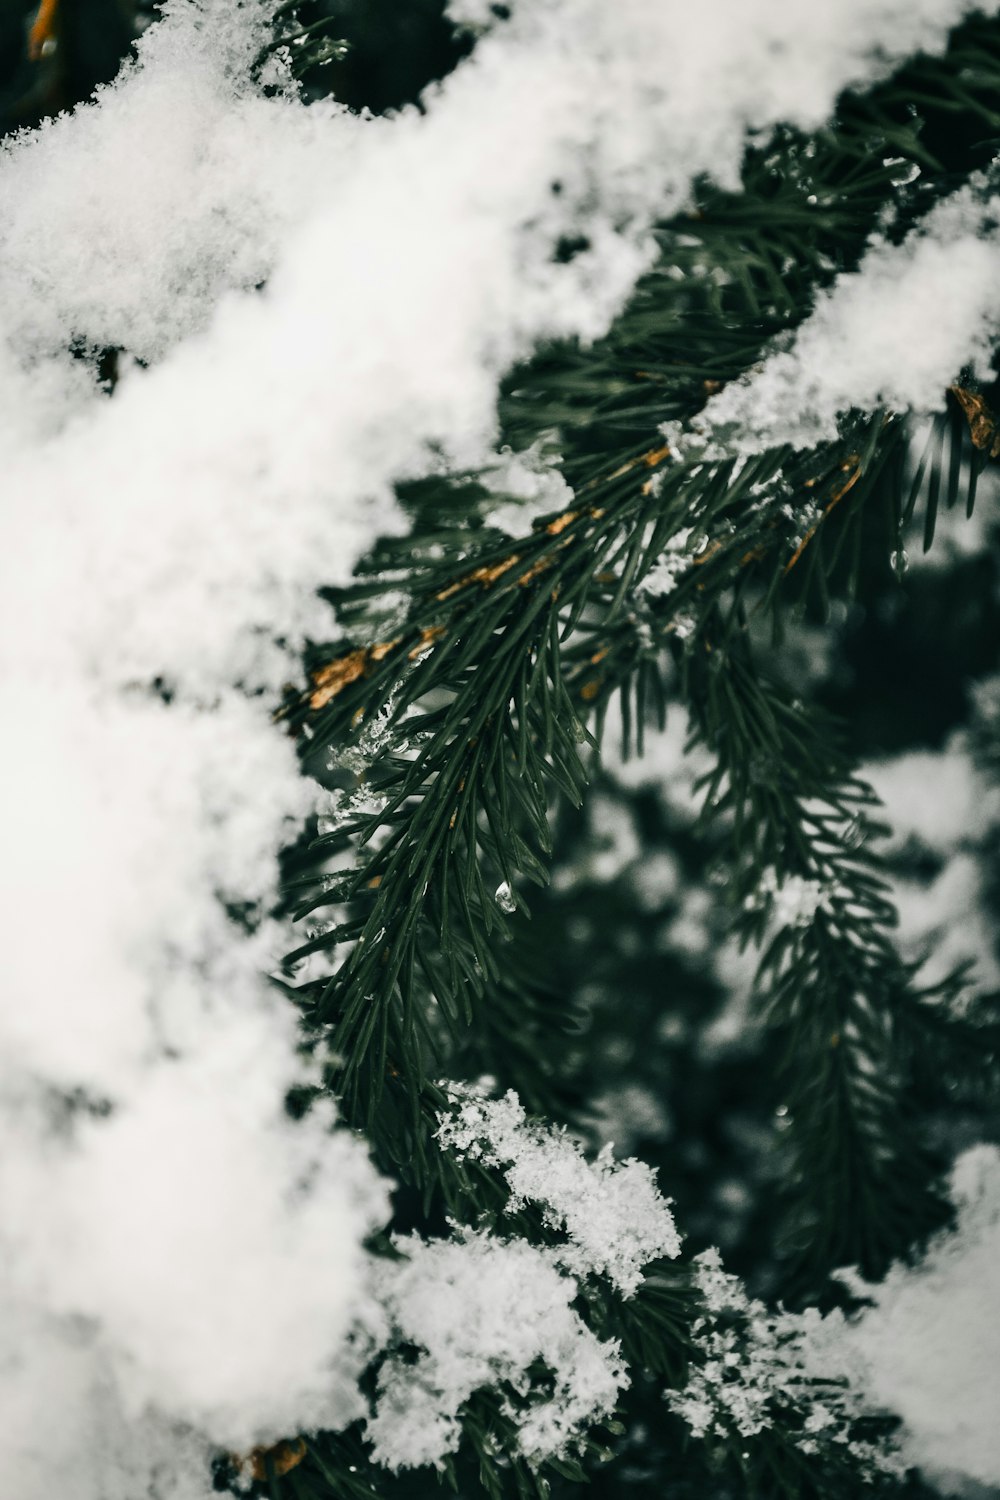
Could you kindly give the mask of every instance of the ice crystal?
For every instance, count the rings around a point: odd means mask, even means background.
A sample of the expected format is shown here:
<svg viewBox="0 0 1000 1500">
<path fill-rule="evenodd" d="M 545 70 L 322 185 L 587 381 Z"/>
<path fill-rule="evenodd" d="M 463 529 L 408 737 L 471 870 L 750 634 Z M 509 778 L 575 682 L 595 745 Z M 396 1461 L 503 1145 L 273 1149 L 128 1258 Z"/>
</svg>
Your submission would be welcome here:
<svg viewBox="0 0 1000 1500">
<path fill-rule="evenodd" d="M 397 1343 L 417 1349 L 417 1361 L 392 1353 L 380 1372 L 375 1413 L 366 1426 L 376 1460 L 393 1469 L 440 1463 L 460 1445 L 462 1406 L 478 1388 L 501 1386 L 507 1390 L 501 1406 L 516 1428 L 518 1449 L 532 1464 L 568 1453 L 590 1423 L 610 1415 L 628 1380 L 616 1341 L 600 1341 L 571 1307 L 579 1287 L 562 1269 L 555 1254 L 519 1240 L 504 1241 L 485 1232 L 467 1233 L 428 1243 L 415 1236 L 395 1241 L 404 1259 L 385 1268 L 380 1297 Z M 531 1368 L 541 1363 L 549 1374 L 539 1380 Z"/>
<path fill-rule="evenodd" d="M 505 914 L 513 914 L 517 909 L 517 902 L 509 882 L 504 880 L 497 887 L 494 896 L 497 905 Z"/>
<path fill-rule="evenodd" d="M 695 1258 L 696 1282 L 705 1310 L 692 1329 L 696 1352 L 685 1388 L 665 1395 L 668 1406 L 686 1422 L 695 1437 L 749 1438 L 778 1423 L 792 1434 L 792 1440 L 805 1454 L 817 1454 L 822 1444 L 849 1447 L 860 1472 L 901 1472 L 901 1465 L 889 1446 L 880 1447 L 857 1435 L 854 1424 L 866 1413 L 860 1361 L 850 1361 L 841 1343 L 843 1320 L 836 1312 L 825 1320 L 813 1309 L 801 1314 L 770 1313 L 761 1302 L 750 1298 L 737 1278 L 724 1271 L 718 1250 L 710 1249 Z"/>
<path fill-rule="evenodd" d="M 508 1091 L 501 1099 L 490 1099 L 477 1090 L 451 1085 L 454 1113 L 441 1115 L 437 1138 L 444 1148 L 501 1169 L 510 1189 L 509 1212 L 528 1202 L 540 1205 L 546 1223 L 565 1233 L 568 1242 L 557 1251 L 560 1264 L 576 1276 L 605 1275 L 625 1297 L 633 1296 L 640 1284 L 644 1267 L 659 1256 L 674 1257 L 680 1252 L 680 1239 L 667 1201 L 658 1193 L 652 1169 L 637 1160 L 615 1161 L 610 1143 L 589 1163 L 578 1143 L 562 1130 L 529 1121 L 514 1091 Z"/>
</svg>

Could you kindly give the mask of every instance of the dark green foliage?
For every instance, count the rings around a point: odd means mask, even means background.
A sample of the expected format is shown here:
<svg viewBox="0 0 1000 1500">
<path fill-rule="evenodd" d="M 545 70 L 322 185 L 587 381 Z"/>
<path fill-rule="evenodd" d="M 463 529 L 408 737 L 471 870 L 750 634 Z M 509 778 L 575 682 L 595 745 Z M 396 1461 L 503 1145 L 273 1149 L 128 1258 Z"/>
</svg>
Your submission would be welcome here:
<svg viewBox="0 0 1000 1500">
<path fill-rule="evenodd" d="M 0 134 L 35 125 L 44 117 L 69 108 L 89 97 L 97 86 L 115 77 L 136 33 L 138 19 L 148 7 L 133 0 L 60 0 L 57 16 L 56 46 L 52 55 L 32 62 L 27 51 L 28 31 L 38 6 L 21 0 L 0 0 Z"/>
<path fill-rule="evenodd" d="M 404 6 L 392 0 L 288 0 L 276 10 L 275 45 L 286 48 L 304 98 L 311 100 L 331 94 L 351 109 L 385 113 L 415 103 L 425 86 L 449 71 L 468 50 L 469 44 L 446 20 L 443 0 L 409 0 Z"/>
<path fill-rule="evenodd" d="M 993 159 L 992 107 L 1000 79 L 1000 53 L 995 23 L 975 18 L 956 32 L 946 55 L 919 59 L 864 96 L 844 95 L 831 125 L 812 136 L 781 128 L 748 150 L 737 195 L 703 182 L 689 210 L 658 227 L 661 260 L 646 276 L 605 340 L 589 349 L 563 345 L 508 378 L 503 412 L 509 441 L 525 447 L 546 427 L 558 428 L 571 481 L 578 450 L 585 464 L 630 439 L 642 443 L 659 421 L 686 418 L 703 406 L 706 392 L 733 379 L 754 363 L 769 340 L 794 327 L 809 310 L 817 290 L 857 265 L 868 237 L 878 229 L 900 240 L 918 217 Z"/>
<path fill-rule="evenodd" d="M 380 542 L 351 588 L 330 594 L 345 636 L 313 647 L 309 687 L 281 710 L 301 742 L 305 768 L 347 799 L 341 818 L 290 861 L 289 909 L 320 926 L 288 960 L 288 982 L 349 1119 L 367 1132 L 380 1159 L 403 1183 L 400 1226 L 434 1232 L 446 1212 L 470 1224 L 503 1208 L 504 1189 L 487 1169 L 455 1166 L 430 1143 L 442 1098 L 433 1079 L 489 1073 L 539 1113 L 583 1126 L 624 1038 L 627 1077 L 672 1078 L 670 1097 L 711 1137 L 713 1105 L 685 1099 L 683 1073 L 694 1070 L 708 1099 L 732 1070 L 714 1111 L 724 1119 L 735 1097 L 774 1156 L 719 1138 L 700 1167 L 647 1139 L 697 1244 L 727 1235 L 705 1195 L 713 1171 L 735 1172 L 751 1202 L 728 1233 L 735 1265 L 784 1301 L 825 1296 L 829 1271 L 849 1262 L 876 1276 L 945 1218 L 937 1176 L 946 1156 L 925 1123 L 947 1109 L 956 1079 L 979 1102 L 992 1079 L 998 1024 L 987 1005 L 959 1005 L 961 975 L 924 989 L 896 950 L 874 798 L 856 773 L 843 729 L 762 664 L 804 616 L 819 625 L 837 600 L 898 587 L 887 565 L 920 514 L 927 547 L 942 509 L 972 505 L 983 462 L 957 402 L 914 444 L 906 419 L 889 413 L 847 418 L 839 442 L 802 454 L 781 448 L 748 462 L 676 456 L 656 433 L 662 421 L 684 421 L 807 313 L 818 290 L 856 263 L 889 204 L 896 236 L 987 158 L 992 95 L 1000 81 L 1000 32 L 979 19 L 961 29 L 944 59 L 921 59 L 864 97 L 845 97 L 834 125 L 811 138 L 783 130 L 748 151 L 741 194 L 702 185 L 692 210 L 658 229 L 661 257 L 607 337 L 594 348 L 554 347 L 508 379 L 501 411 L 511 446 L 557 440 L 576 500 L 513 540 L 487 524 L 494 498 L 473 474 L 428 480 L 400 494 L 413 520 L 409 537 Z M 736 1062 L 706 1062 L 694 1042 L 719 1011 L 715 982 L 679 965 L 673 982 L 693 998 L 677 1043 L 631 1029 L 629 993 L 645 1026 L 655 1002 L 618 952 L 574 966 L 571 909 L 546 890 L 550 861 L 571 828 L 556 806 L 582 802 L 608 707 L 617 702 L 626 749 L 633 748 L 678 698 L 715 769 L 705 777 L 702 829 L 662 831 L 696 868 L 712 861 L 719 923 L 727 906 L 746 942 L 763 940 L 771 908 L 760 879 L 818 881 L 828 896 L 810 923 L 780 927 L 761 954 L 754 1002 L 764 1029 L 749 1033 Z M 805 1459 L 780 1423 L 732 1448 L 689 1440 L 656 1397 L 661 1384 L 682 1385 L 697 1301 L 682 1269 L 655 1273 L 634 1304 L 590 1297 L 583 1310 L 597 1332 L 622 1339 L 636 1375 L 612 1466 L 583 1465 L 594 1495 L 837 1496 L 858 1493 L 849 1459 Z M 583 1476 L 497 1464 L 497 1407 L 477 1397 L 453 1478 L 462 1494 L 534 1496 Z M 664 598 L 639 590 L 670 537 L 689 527 L 695 560 Z M 344 944 L 346 958 L 332 979 L 294 984 L 295 963 L 310 951 Z M 428 1479 L 376 1476 L 378 1494 L 425 1495 Z M 581 999 L 597 981 L 621 987 L 622 1004 Z M 919 1483 L 884 1479 L 871 1492 L 918 1496 Z M 595 913 L 616 921 L 613 893 L 594 892 Z M 338 875 L 311 873 L 335 854 Z M 521 1229 L 546 1238 L 529 1214 Z"/>
<path fill-rule="evenodd" d="M 774 899 L 760 893 L 761 871 L 774 871 L 779 885 L 790 879 L 816 882 L 830 894 L 803 926 L 785 925 L 766 943 L 758 969 L 757 1002 L 775 1040 L 773 1077 L 781 1098 L 789 1157 L 785 1193 L 789 1203 L 789 1248 L 796 1263 L 785 1298 L 804 1288 L 815 1297 L 831 1270 L 855 1264 L 870 1278 L 878 1278 L 921 1232 L 941 1221 L 943 1206 L 933 1197 L 933 1164 L 909 1117 L 906 1056 L 899 1034 L 916 1014 L 946 1012 L 958 984 L 923 993 L 897 955 L 891 936 L 895 913 L 868 841 L 877 831 L 875 797 L 854 775 L 839 743 L 839 726 L 789 701 L 788 694 L 758 675 L 745 642 L 745 624 L 737 612 L 719 621 L 709 660 L 695 656 L 689 678 L 700 734 L 717 756 L 717 768 L 706 790 L 706 808 L 727 821 L 732 850 L 732 888 L 744 939 L 763 942 Z"/>
</svg>

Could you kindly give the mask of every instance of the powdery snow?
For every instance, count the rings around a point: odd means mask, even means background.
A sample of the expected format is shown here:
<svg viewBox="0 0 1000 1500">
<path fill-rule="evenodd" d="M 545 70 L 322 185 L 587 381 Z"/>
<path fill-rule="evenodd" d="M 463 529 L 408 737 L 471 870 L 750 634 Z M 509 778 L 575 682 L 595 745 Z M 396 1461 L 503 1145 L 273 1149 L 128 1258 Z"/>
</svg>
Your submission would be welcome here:
<svg viewBox="0 0 1000 1500">
<path fill-rule="evenodd" d="M 843 1341 L 844 1318 L 836 1312 L 824 1319 L 813 1308 L 799 1314 L 770 1313 L 759 1300 L 749 1298 L 738 1279 L 724 1271 L 718 1251 L 710 1249 L 695 1258 L 695 1283 L 703 1299 L 704 1313 L 691 1328 L 695 1352 L 686 1385 L 678 1392 L 666 1394 L 667 1405 L 686 1422 L 695 1437 L 749 1438 L 772 1426 L 789 1431 L 789 1440 L 805 1455 L 815 1455 L 824 1447 L 849 1451 L 859 1476 L 869 1478 L 876 1472 L 902 1472 L 896 1455 L 852 1434 L 853 1423 L 864 1414 L 863 1363 Z"/>
<path fill-rule="evenodd" d="M 995 924 L 989 908 L 992 857 L 1000 814 L 1000 795 L 990 779 L 977 768 L 967 734 L 958 731 L 940 751 L 915 751 L 864 765 L 861 771 L 881 799 L 890 829 L 887 851 L 890 857 L 905 855 L 908 849 L 935 855 L 941 864 L 928 880 L 911 873 L 898 873 L 892 880 L 892 893 L 899 915 L 899 943 L 906 958 L 924 960 L 920 978 L 928 984 L 944 978 L 953 968 L 972 960 L 971 980 L 984 993 L 1000 986 L 1000 967 L 995 949 Z"/>
<path fill-rule="evenodd" d="M 762 365 L 712 398 L 697 422 L 744 454 L 787 442 L 801 448 L 837 438 L 837 415 L 852 407 L 930 412 L 944 408 L 947 387 L 968 367 L 981 379 L 988 379 L 1000 328 L 997 295 L 1000 284 L 1000 199 L 983 183 L 977 188 L 964 188 L 932 210 L 899 247 L 878 238 L 871 243 L 857 272 L 842 275 L 817 301 L 813 313 L 797 331 L 790 349 L 772 353 Z"/>
<path fill-rule="evenodd" d="M 851 1278 L 852 1287 L 875 1304 L 844 1335 L 848 1350 L 865 1365 L 863 1378 L 871 1405 L 881 1405 L 903 1418 L 903 1457 L 925 1469 L 945 1492 L 962 1492 L 963 1479 L 1000 1487 L 1000 1425 L 997 1421 L 997 1374 L 1000 1369 L 1000 1151 L 994 1146 L 976 1146 L 959 1157 L 952 1172 L 951 1192 L 956 1212 L 955 1229 L 938 1234 L 916 1267 L 895 1266 L 880 1285 L 872 1286 Z"/>
<path fill-rule="evenodd" d="M 437 1138 L 445 1149 L 501 1169 L 511 1191 L 506 1211 L 513 1212 L 528 1201 L 542 1206 L 546 1223 L 566 1233 L 568 1244 L 558 1249 L 559 1262 L 575 1275 L 604 1274 L 626 1296 L 632 1296 L 640 1285 L 644 1266 L 659 1256 L 676 1257 L 680 1251 L 680 1239 L 667 1201 L 658 1194 L 653 1169 L 638 1160 L 615 1161 L 610 1142 L 593 1163 L 587 1161 L 579 1145 L 563 1131 L 529 1121 L 514 1091 L 495 1101 L 476 1090 L 452 1084 L 453 1115 L 441 1115 Z"/>
<path fill-rule="evenodd" d="M 599 1341 L 570 1306 L 578 1290 L 550 1252 L 517 1240 L 505 1241 L 482 1232 L 428 1244 L 413 1236 L 397 1242 L 406 1259 L 386 1271 L 379 1290 L 397 1339 L 420 1350 L 416 1362 L 391 1355 L 381 1371 L 375 1413 L 366 1428 L 377 1460 L 394 1469 L 440 1462 L 458 1447 L 461 1434 L 459 1410 L 477 1389 L 504 1383 L 513 1386 L 516 1399 L 504 1398 L 503 1407 L 516 1426 L 520 1451 L 532 1462 L 567 1453 L 591 1423 L 610 1416 L 628 1380 L 616 1341 Z M 541 1360 L 551 1374 L 551 1389 L 534 1385 L 528 1369 Z"/>
</svg>

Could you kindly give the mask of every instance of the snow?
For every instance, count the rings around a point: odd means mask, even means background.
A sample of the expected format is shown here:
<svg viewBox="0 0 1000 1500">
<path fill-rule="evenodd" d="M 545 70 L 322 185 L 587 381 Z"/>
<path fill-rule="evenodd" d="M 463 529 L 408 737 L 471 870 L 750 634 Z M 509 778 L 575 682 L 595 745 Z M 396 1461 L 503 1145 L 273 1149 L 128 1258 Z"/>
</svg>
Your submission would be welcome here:
<svg viewBox="0 0 1000 1500">
<path fill-rule="evenodd" d="M 248 67 L 267 35 L 264 6 L 257 4 L 234 16 L 235 7 L 215 0 L 201 7 L 174 4 L 140 42 L 142 66 L 128 68 L 115 86 L 99 90 L 98 106 L 45 122 L 38 131 L 0 148 L 0 194 L 6 210 L 0 221 L 0 308 L 5 342 L 20 360 L 61 357 L 69 334 L 92 346 L 117 345 L 141 360 L 159 360 L 169 348 L 205 325 L 219 297 L 232 288 L 251 288 L 271 273 L 283 236 L 304 216 L 320 181 L 326 195 L 363 124 L 333 103 L 304 111 L 290 95 L 266 99 L 249 82 Z"/>
<path fill-rule="evenodd" d="M 204 1438 L 151 1413 L 134 1411 L 123 1404 L 123 1394 L 93 1345 L 85 1327 L 73 1326 L 4 1306 L 6 1345 L 0 1358 L 5 1399 L 0 1414 L 0 1443 L 11 1474 L 16 1477 L 18 1496 L 80 1495 L 85 1500 L 136 1500 L 137 1496 L 155 1495 L 157 1500 L 210 1500 L 206 1479 L 213 1450 Z"/>
<path fill-rule="evenodd" d="M 671 593 L 692 565 L 695 555 L 689 548 L 692 528 L 681 528 L 668 542 L 666 548 L 650 570 L 644 575 L 638 590 L 655 598 L 665 597 Z"/>
<path fill-rule="evenodd" d="M 695 1284 L 703 1299 L 704 1313 L 691 1327 L 695 1352 L 686 1385 L 679 1391 L 666 1393 L 667 1406 L 684 1420 L 695 1437 L 749 1438 L 772 1426 L 781 1426 L 804 1455 L 816 1455 L 825 1445 L 851 1453 L 859 1477 L 870 1478 L 876 1471 L 902 1473 L 902 1466 L 893 1452 L 852 1436 L 852 1424 L 864 1414 L 863 1363 L 845 1341 L 843 1316 L 835 1312 L 824 1318 L 813 1308 L 801 1313 L 769 1313 L 762 1303 L 749 1297 L 737 1278 L 724 1270 L 718 1250 L 710 1249 L 695 1257 Z"/>
<path fill-rule="evenodd" d="M 1000 792 L 977 767 L 966 734 L 957 731 L 940 751 L 915 751 L 863 765 L 863 774 L 883 803 L 890 833 L 884 850 L 901 866 L 890 882 L 899 917 L 899 943 L 905 957 L 922 961 L 921 980 L 929 984 L 942 979 L 957 966 L 972 961 L 971 980 L 982 992 L 1000 987 L 1000 972 L 995 937 L 995 920 L 990 909 L 991 863 L 996 828 L 1000 821 Z M 935 855 L 941 863 L 930 878 L 921 880 L 906 869 L 906 856 L 914 850 Z"/>
<path fill-rule="evenodd" d="M 263 1019 L 255 1028 L 250 1017 L 204 1044 L 193 1058 L 148 1071 L 141 1096 L 122 1109 L 76 1121 L 71 1150 L 48 1134 L 38 1145 L 47 1167 L 45 1197 L 39 1198 L 36 1163 L 23 1156 L 2 1166 L 7 1242 L 19 1252 L 11 1291 L 62 1319 L 70 1343 L 85 1327 L 125 1409 L 137 1416 L 158 1410 L 238 1451 L 300 1425 L 346 1421 L 364 1410 L 354 1381 L 363 1361 L 363 1345 L 345 1346 L 364 1308 L 366 1264 L 360 1240 L 387 1215 L 386 1196 L 358 1143 L 345 1132 L 331 1134 L 332 1108 L 319 1109 L 301 1126 L 285 1113 L 271 1056 L 287 1067 L 281 1032 Z"/>
<path fill-rule="evenodd" d="M 392 468 L 385 440 L 410 447 L 395 427 L 404 408 L 409 439 L 455 438 L 460 412 L 477 438 L 491 427 L 495 375 L 540 337 L 559 333 L 592 337 L 604 330 L 650 253 L 644 232 L 651 215 L 682 205 L 694 177 L 703 171 L 735 184 L 745 132 L 784 118 L 806 127 L 822 124 L 841 88 L 877 77 L 917 47 L 940 48 L 948 29 L 973 7 L 962 0 L 843 0 L 790 17 L 777 0 L 728 1 L 713 27 L 681 3 L 531 0 L 481 42 L 472 59 L 432 96 L 425 116 L 406 111 L 397 121 L 361 121 L 328 104 L 304 110 L 290 96 L 258 97 L 246 69 L 261 40 L 266 6 L 172 0 L 166 20 L 142 38 L 141 65 L 87 108 L 6 149 L 1 170 L 0 306 L 15 367 L 45 357 L 69 368 L 58 352 L 71 337 L 152 359 L 199 327 L 227 288 L 247 289 L 277 271 L 269 299 L 233 302 L 194 359 L 203 374 L 172 423 L 194 424 L 207 395 L 216 411 L 224 373 L 235 377 L 248 354 L 285 356 L 273 371 L 243 370 L 240 432 L 252 435 L 261 419 L 274 433 L 307 441 L 301 464 L 315 465 L 324 442 L 300 400 L 326 383 L 345 402 L 353 389 L 375 428 L 376 475 Z M 564 266 L 549 257 L 560 236 L 588 234 L 592 248 Z"/>
<path fill-rule="evenodd" d="M 955 565 L 989 554 L 996 542 L 997 504 L 997 476 L 990 465 L 979 477 L 975 507 L 972 517 L 968 516 L 965 506 L 960 503 L 950 509 L 940 508 L 936 517 L 934 538 L 929 551 L 922 551 L 922 518 L 917 516 L 911 519 L 912 544 L 910 550 L 910 567 L 923 573 L 943 571 Z M 913 440 L 914 452 L 921 452 L 927 437 L 930 418 L 922 429 L 917 425 Z"/>
<path fill-rule="evenodd" d="M 440 1144 L 460 1156 L 501 1168 L 511 1192 L 506 1211 L 515 1212 L 528 1201 L 542 1207 L 546 1223 L 566 1234 L 568 1243 L 558 1249 L 558 1261 L 575 1276 L 605 1275 L 626 1298 L 638 1291 L 644 1267 L 658 1256 L 675 1257 L 680 1253 L 680 1239 L 667 1201 L 658 1193 L 652 1168 L 635 1159 L 615 1162 L 609 1142 L 592 1163 L 587 1161 L 579 1145 L 563 1131 L 529 1121 L 514 1091 L 495 1101 L 474 1088 L 450 1085 L 454 1114 L 441 1116 L 437 1134 Z"/>
<path fill-rule="evenodd" d="M 853 1289 L 873 1302 L 854 1327 L 845 1329 L 844 1340 L 852 1355 L 864 1362 L 864 1383 L 871 1404 L 891 1410 L 903 1419 L 902 1452 L 908 1463 L 919 1465 L 945 1493 L 962 1493 L 965 1480 L 1000 1488 L 1000 1427 L 997 1422 L 997 1376 L 1000 1369 L 1000 1149 L 984 1145 L 967 1150 L 954 1164 L 950 1190 L 956 1213 L 955 1228 L 938 1234 L 916 1266 L 895 1265 L 876 1287 L 849 1277 Z"/>
<path fill-rule="evenodd" d="M 700 799 L 694 788 L 699 778 L 714 765 L 711 755 L 698 743 L 688 748 L 692 725 L 685 706 L 679 702 L 669 704 L 666 723 L 662 730 L 647 728 L 644 734 L 643 754 L 626 760 L 620 756 L 621 720 L 619 699 L 615 698 L 610 705 L 602 743 L 602 765 L 617 784 L 629 790 L 655 787 L 668 805 L 677 815 L 693 821 L 700 806 Z"/>
<path fill-rule="evenodd" d="M 898 848 L 912 837 L 937 854 L 950 854 L 986 821 L 1000 820 L 1000 795 L 977 771 L 973 761 L 959 738 L 940 751 L 915 750 L 888 759 L 866 763 L 862 774 L 883 804 L 885 820 L 890 826 L 889 849 Z"/>
<path fill-rule="evenodd" d="M 627 1150 L 634 1141 L 664 1141 L 673 1134 L 673 1122 L 660 1093 L 641 1083 L 634 1082 L 615 1087 L 610 1087 L 592 1099 L 590 1106 L 595 1128 L 603 1145 L 611 1145 Z"/>
<path fill-rule="evenodd" d="M 298 102 L 276 72 L 266 98 L 250 76 L 267 10 L 256 0 L 172 0 L 140 42 L 138 62 L 89 106 L 0 148 L 0 458 L 5 478 L 0 656 L 10 757 L 1 790 L 8 997 L 0 1022 L 0 1130 L 18 1146 L 2 1152 L 0 1438 L 6 1487 L 23 1500 L 69 1490 L 81 1500 L 147 1492 L 203 1500 L 210 1444 L 249 1444 L 317 1423 L 334 1428 L 359 1412 L 354 1381 L 365 1339 L 381 1325 L 362 1241 L 389 1213 L 385 1186 L 326 1106 L 294 1125 L 281 1109 L 286 1088 L 307 1076 L 291 1015 L 262 977 L 293 941 L 272 919 L 278 851 L 310 803 L 290 744 L 268 720 L 276 689 L 298 673 L 298 644 L 329 629 L 314 590 L 344 581 L 374 535 L 401 525 L 391 486 L 446 462 L 472 466 L 493 449 L 497 379 L 544 338 L 601 335 L 651 258 L 650 221 L 682 205 L 701 171 L 735 185 L 745 134 L 780 119 L 818 126 L 843 86 L 875 78 L 918 46 L 940 47 L 966 0 L 847 0 L 790 13 L 778 0 L 727 0 L 709 19 L 680 0 L 526 0 L 418 110 L 382 122 Z M 510 1125 L 512 1189 L 538 1195 L 570 1238 L 558 1265 L 608 1273 L 627 1294 L 649 1254 L 676 1252 L 669 1212 L 638 1164 L 586 1166 L 567 1140 L 544 1148 L 562 1175 L 542 1192 L 538 1136 Z M 542 1452 L 611 1400 L 621 1375 L 567 1312 L 572 1282 L 550 1265 L 534 1281 L 565 1394 L 521 1425 L 525 1452 Z M 85 356 L 116 347 L 121 379 L 109 399 Z M 599 1214 L 588 1234 L 570 1197 L 582 1185 Z M 563 265 L 552 258 L 560 239 L 584 236 L 589 248 Z M 249 933 L 223 909 L 246 903 L 254 918 Z"/>
<path fill-rule="evenodd" d="M 756 892 L 746 898 L 748 908 L 768 907 L 775 927 L 805 928 L 811 924 L 818 909 L 828 909 L 830 893 L 822 881 L 789 874 L 782 881 L 774 868 L 769 867 L 764 872 Z"/>
<path fill-rule="evenodd" d="M 417 1363 L 391 1356 L 381 1371 L 375 1414 L 366 1427 L 377 1461 L 393 1469 L 440 1463 L 460 1443 L 460 1408 L 478 1388 L 508 1383 L 516 1393 L 502 1404 L 518 1430 L 518 1449 L 533 1463 L 568 1452 L 588 1425 L 612 1414 L 619 1394 L 628 1383 L 616 1341 L 599 1341 L 571 1306 L 578 1288 L 547 1251 L 518 1240 L 504 1241 L 485 1232 L 426 1243 L 414 1235 L 396 1242 L 405 1259 L 388 1270 L 379 1291 L 398 1339 L 419 1349 Z M 529 1369 L 540 1360 L 551 1373 L 551 1392 L 534 1384 Z"/>
<path fill-rule="evenodd" d="M 927 884 L 900 876 L 891 882 L 892 893 L 899 915 L 899 944 L 907 958 L 921 960 L 920 981 L 930 984 L 938 982 L 960 965 L 971 964 L 969 980 L 980 992 L 988 993 L 1000 986 L 1000 969 L 996 949 L 996 923 L 990 907 L 990 876 L 979 857 L 969 852 L 958 852 L 949 857 L 941 871 Z"/>
<path fill-rule="evenodd" d="M 996 297 L 1000 271 L 1000 199 L 983 184 L 962 189 L 932 210 L 899 247 L 876 237 L 856 272 L 840 275 L 797 331 L 791 348 L 770 353 L 762 365 L 712 398 L 696 424 L 745 454 L 788 442 L 802 449 L 837 437 L 837 415 L 852 407 L 874 409 L 880 406 L 924 413 L 944 408 L 947 387 L 967 366 L 981 380 L 989 380 L 1000 326 Z"/>
<path fill-rule="evenodd" d="M 524 535 L 536 519 L 551 513 L 571 509 L 575 494 L 557 467 L 561 457 L 552 440 L 555 434 L 537 440 L 528 448 L 518 453 L 505 446 L 489 459 L 477 477 L 491 495 L 496 496 L 499 503 L 492 504 L 485 513 L 487 523 L 514 536 Z"/>
<path fill-rule="evenodd" d="M 752 1028 L 749 1007 L 757 956 L 730 933 L 730 918 L 718 890 L 688 876 L 676 891 L 678 909 L 662 930 L 661 945 L 666 950 L 680 952 L 709 967 L 728 998 L 725 1010 L 705 1033 L 704 1042 L 712 1047 L 729 1045 Z M 703 804 L 703 790 L 696 790 L 699 780 L 712 772 L 715 763 L 709 750 L 700 742 L 688 743 L 692 725 L 684 704 L 670 700 L 664 729 L 645 728 L 642 755 L 625 761 L 620 756 L 621 722 L 618 698 L 610 705 L 601 748 L 602 767 L 616 785 L 628 790 L 655 789 L 671 822 L 693 828 Z M 627 825 L 610 851 L 623 864 L 633 859 L 630 871 L 638 907 L 644 909 L 673 890 L 677 874 L 659 866 L 647 856 L 642 862 L 631 851 L 636 831 Z"/>
</svg>

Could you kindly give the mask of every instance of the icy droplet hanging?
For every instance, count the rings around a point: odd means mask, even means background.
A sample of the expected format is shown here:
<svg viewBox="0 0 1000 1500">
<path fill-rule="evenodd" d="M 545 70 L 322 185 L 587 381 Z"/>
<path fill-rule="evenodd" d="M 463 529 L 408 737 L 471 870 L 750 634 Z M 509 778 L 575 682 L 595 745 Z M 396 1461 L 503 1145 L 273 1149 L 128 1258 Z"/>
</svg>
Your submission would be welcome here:
<svg viewBox="0 0 1000 1500">
<path fill-rule="evenodd" d="M 495 891 L 495 900 L 499 908 L 507 914 L 513 914 L 518 906 L 509 881 L 502 881 Z"/>
</svg>

